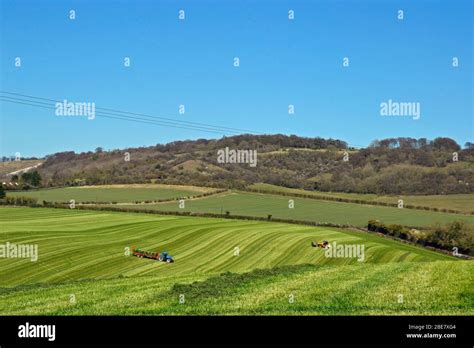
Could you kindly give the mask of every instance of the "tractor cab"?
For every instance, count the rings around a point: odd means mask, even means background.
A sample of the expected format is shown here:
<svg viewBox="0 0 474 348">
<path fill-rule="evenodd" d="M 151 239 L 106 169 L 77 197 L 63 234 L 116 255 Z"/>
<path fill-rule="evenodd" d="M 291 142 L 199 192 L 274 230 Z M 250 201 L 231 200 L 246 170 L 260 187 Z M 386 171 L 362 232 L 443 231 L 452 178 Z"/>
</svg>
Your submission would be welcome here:
<svg viewBox="0 0 474 348">
<path fill-rule="evenodd" d="M 170 263 L 174 262 L 174 260 L 172 256 L 167 253 L 169 252 L 162 252 L 160 255 L 159 260 L 165 262 Z"/>
</svg>

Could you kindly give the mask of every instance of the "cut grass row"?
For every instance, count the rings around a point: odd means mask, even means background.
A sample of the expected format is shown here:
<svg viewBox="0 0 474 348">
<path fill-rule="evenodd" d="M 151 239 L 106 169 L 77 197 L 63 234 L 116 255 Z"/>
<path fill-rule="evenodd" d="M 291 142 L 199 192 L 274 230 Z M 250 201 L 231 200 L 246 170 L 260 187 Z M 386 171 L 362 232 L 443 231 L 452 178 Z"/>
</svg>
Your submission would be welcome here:
<svg viewBox="0 0 474 348">
<path fill-rule="evenodd" d="M 276 223 L 219 219 L 40 208 L 0 207 L 0 243 L 34 243 L 39 245 L 39 258 L 37 262 L 21 259 L 0 259 L 0 312 L 5 315 L 177 315 L 200 314 L 339 315 L 406 314 L 410 315 L 473 314 L 473 263 L 362 232 Z M 311 248 L 310 241 L 324 239 L 341 244 L 360 244 L 365 246 L 365 261 L 361 263 L 354 259 L 325 257 L 323 250 Z M 124 255 L 125 247 L 135 245 L 152 250 L 167 250 L 177 259 L 173 265 Z M 180 295 L 184 295 L 185 303 L 179 303 Z M 70 301 L 73 294 L 76 302 Z M 235 255 L 236 246 L 240 253 Z"/>
<path fill-rule="evenodd" d="M 309 246 L 312 240 L 328 240 L 332 242 L 365 245 L 365 263 L 377 263 L 417 261 L 457 260 L 449 256 L 366 233 L 290 224 L 208 218 L 166 216 L 142 214 L 39 208 L 0 208 L 0 243 L 37 244 L 39 250 L 38 261 L 32 262 L 26 259 L 12 259 L 0 258 L 0 283 L 2 287 L 38 283 L 46 283 L 125 276 L 154 275 L 162 277 L 220 273 L 226 271 L 243 272 L 258 268 L 270 268 L 278 266 L 310 263 L 340 265 L 361 263 L 355 258 L 326 258 L 322 249 L 316 249 Z M 150 260 L 145 260 L 125 255 L 126 248 L 134 245 L 148 250 L 167 251 L 176 258 L 176 263 L 170 265 Z M 235 247 L 239 247 L 239 256 L 235 256 Z"/>
<path fill-rule="evenodd" d="M 413 262 L 335 266 L 296 265 L 268 270 L 254 270 L 244 274 L 230 273 L 208 276 L 198 275 L 164 278 L 155 276 L 89 281 L 69 282 L 38 287 L 21 287 L 10 289 L 0 289 L 0 311 L 5 315 L 183 315 L 384 315 L 474 315 L 474 302 L 473 283 L 474 263 L 467 261 L 452 261 L 419 263 Z M 71 293 L 75 299 L 75 303 L 70 303 Z"/>
</svg>

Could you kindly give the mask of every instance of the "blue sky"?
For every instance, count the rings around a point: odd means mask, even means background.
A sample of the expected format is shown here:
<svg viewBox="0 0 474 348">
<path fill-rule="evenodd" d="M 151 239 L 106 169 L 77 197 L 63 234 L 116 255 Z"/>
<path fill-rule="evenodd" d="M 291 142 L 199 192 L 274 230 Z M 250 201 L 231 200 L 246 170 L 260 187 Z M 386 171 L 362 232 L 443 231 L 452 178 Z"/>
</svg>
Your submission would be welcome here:
<svg viewBox="0 0 474 348">
<path fill-rule="evenodd" d="M 375 139 L 404 136 L 433 138 L 439 136 L 452 137 L 461 144 L 474 140 L 472 72 L 473 20 L 472 1 L 311 1 L 203 0 L 181 1 L 105 1 L 1 0 L 1 90 L 59 100 L 95 102 L 96 106 L 234 128 L 242 128 L 269 134 L 277 133 L 338 138 L 359 146 L 365 146 Z M 0 101 L 1 127 L 0 155 L 40 156 L 60 151 L 88 151 L 100 146 L 106 149 L 145 146 L 177 140 L 220 137 L 224 134 L 218 134 L 96 117 L 93 121 L 82 117 L 59 117 L 51 110 Z M 420 102 L 422 116 L 416 121 L 409 117 L 380 117 L 380 103 L 389 100 L 407 102 Z M 123 67 L 123 57 L 131 57 L 131 68 Z M 178 20 L 179 9 L 185 9 L 186 20 Z M 348 69 L 341 66 L 344 56 L 351 60 Z M 288 104 L 295 104 L 295 115 L 288 115 Z M 241 67 L 233 67 L 233 57 L 240 57 Z M 452 57 L 459 57 L 459 67 L 452 68 Z M 76 20 L 69 20 L 69 10 L 76 10 Z M 288 20 L 289 9 L 295 10 L 295 20 Z M 404 20 L 397 20 L 398 9 L 404 10 Z M 179 104 L 185 104 L 185 115 L 178 113 Z M 15 57 L 21 57 L 22 67 L 15 67 Z"/>
</svg>

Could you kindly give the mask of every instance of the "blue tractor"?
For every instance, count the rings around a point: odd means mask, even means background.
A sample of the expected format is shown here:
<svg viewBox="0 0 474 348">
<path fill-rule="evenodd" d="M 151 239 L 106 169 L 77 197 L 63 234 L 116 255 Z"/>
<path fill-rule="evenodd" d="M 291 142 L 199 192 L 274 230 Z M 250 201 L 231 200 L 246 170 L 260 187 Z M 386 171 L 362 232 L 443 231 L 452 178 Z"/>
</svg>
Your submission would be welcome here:
<svg viewBox="0 0 474 348">
<path fill-rule="evenodd" d="M 162 252 L 159 257 L 159 261 L 161 261 L 165 262 L 170 263 L 174 262 L 174 260 L 172 256 L 167 253 L 169 252 Z"/>
</svg>

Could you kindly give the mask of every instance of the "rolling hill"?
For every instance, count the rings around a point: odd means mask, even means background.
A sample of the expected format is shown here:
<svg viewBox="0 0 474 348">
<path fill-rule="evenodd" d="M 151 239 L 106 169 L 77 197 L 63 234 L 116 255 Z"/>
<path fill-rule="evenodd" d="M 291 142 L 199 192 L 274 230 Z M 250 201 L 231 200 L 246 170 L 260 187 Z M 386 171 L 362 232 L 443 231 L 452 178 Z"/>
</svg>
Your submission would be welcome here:
<svg viewBox="0 0 474 348">
<path fill-rule="evenodd" d="M 452 139 L 440 137 L 432 140 L 407 138 L 398 138 L 375 141 L 366 148 L 355 149 L 342 140 L 300 137 L 292 135 L 244 135 L 211 139 L 188 140 L 137 148 L 106 150 L 98 148 L 93 152 L 76 153 L 72 151 L 61 152 L 47 156 L 38 171 L 42 179 L 40 185 L 35 184 L 31 186 L 51 187 L 64 186 L 151 183 L 190 185 L 242 189 L 253 184 L 262 183 L 300 189 L 333 192 L 386 195 L 438 195 L 474 193 L 474 147 L 469 143 L 463 148 Z M 256 166 L 251 166 L 247 163 L 222 163 L 218 161 L 217 152 L 226 148 L 233 150 L 250 150 L 258 153 Z"/>
<path fill-rule="evenodd" d="M 39 250 L 38 262 L 22 259 L 0 259 L 0 310 L 5 314 L 256 314 L 440 314 L 473 313 L 472 292 L 474 263 L 362 232 L 278 223 L 219 219 L 60 209 L 0 207 L 0 243 L 37 243 Z M 310 247 L 310 241 L 323 239 L 342 244 L 364 244 L 365 258 L 362 263 L 355 258 L 326 258 L 324 250 Z M 169 251 L 177 261 L 173 265 L 126 255 L 126 248 L 133 245 L 152 250 Z M 186 297 L 185 303 L 179 303 L 180 294 Z M 295 297 L 294 303 L 288 300 L 289 296 Z"/>
</svg>

